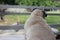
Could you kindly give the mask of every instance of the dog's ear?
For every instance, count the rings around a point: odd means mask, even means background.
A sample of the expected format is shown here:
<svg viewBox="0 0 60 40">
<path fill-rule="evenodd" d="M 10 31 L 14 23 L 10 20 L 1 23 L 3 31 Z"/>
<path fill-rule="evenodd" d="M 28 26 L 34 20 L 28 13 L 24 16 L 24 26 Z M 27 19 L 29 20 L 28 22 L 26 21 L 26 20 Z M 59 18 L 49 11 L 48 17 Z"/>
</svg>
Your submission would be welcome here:
<svg viewBox="0 0 60 40">
<path fill-rule="evenodd" d="M 35 11 L 33 10 L 37 9 L 39 8 L 35 8 L 31 11 Z"/>
<path fill-rule="evenodd" d="M 43 12 L 43 17 L 47 17 L 47 15 L 45 11 L 41 11 Z"/>
</svg>

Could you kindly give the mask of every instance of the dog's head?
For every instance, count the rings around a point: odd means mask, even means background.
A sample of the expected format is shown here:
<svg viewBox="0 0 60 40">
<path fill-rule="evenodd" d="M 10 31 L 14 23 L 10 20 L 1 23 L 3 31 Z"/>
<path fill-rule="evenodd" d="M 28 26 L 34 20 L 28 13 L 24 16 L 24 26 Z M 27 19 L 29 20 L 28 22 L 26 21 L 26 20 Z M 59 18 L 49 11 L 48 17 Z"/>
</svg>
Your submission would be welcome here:
<svg viewBox="0 0 60 40">
<path fill-rule="evenodd" d="M 43 17 L 43 18 L 47 17 L 47 14 L 45 13 L 46 12 L 39 9 L 35 9 L 32 13 L 32 15 L 39 16 Z"/>
</svg>

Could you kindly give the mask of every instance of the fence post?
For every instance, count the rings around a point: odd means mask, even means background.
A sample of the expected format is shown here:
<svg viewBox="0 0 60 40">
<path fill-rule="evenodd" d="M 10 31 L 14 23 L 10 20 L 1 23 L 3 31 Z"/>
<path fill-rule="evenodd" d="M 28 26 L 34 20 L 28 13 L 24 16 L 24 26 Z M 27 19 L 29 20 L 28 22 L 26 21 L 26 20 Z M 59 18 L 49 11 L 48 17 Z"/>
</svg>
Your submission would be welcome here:
<svg viewBox="0 0 60 40">
<path fill-rule="evenodd" d="M 3 22 L 4 21 L 4 17 L 3 19 L 4 13 L 6 9 L 1 9 L 0 7 L 0 18 Z"/>
</svg>

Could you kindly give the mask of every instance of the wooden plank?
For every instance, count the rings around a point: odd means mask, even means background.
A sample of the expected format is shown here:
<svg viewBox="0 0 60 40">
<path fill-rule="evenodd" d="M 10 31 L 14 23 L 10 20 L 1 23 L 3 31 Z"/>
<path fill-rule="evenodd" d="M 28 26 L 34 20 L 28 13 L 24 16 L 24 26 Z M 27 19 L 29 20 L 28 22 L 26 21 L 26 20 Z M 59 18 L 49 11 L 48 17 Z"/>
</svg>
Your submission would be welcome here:
<svg viewBox="0 0 60 40">
<path fill-rule="evenodd" d="M 0 14 L 9 15 L 30 15 L 32 13 L 21 13 L 9 12 L 4 12 Z"/>
<path fill-rule="evenodd" d="M 8 30 L 15 29 L 13 30 L 17 31 L 21 29 L 25 29 L 24 28 L 23 24 L 19 25 L 14 25 L 8 26 L 9 25 L 1 26 L 0 25 L 0 30 Z"/>
<path fill-rule="evenodd" d="M 21 13 L 9 12 L 3 12 L 1 13 L 0 11 L 0 14 L 7 15 L 30 15 L 32 13 Z M 60 14 L 54 13 L 56 14 L 50 13 L 51 14 L 47 13 L 47 15 L 54 16 L 60 16 Z"/>
<path fill-rule="evenodd" d="M 1 30 L 12 29 L 16 29 L 14 30 L 19 29 L 17 30 L 22 29 L 24 29 L 24 24 L 19 24 L 21 25 L 15 25 L 7 26 L 9 25 L 1 26 L 0 27 Z M 60 24 L 49 24 L 50 26 L 56 28 L 56 27 L 60 27 Z"/>
<path fill-rule="evenodd" d="M 0 5 L 0 8 L 28 8 L 32 9 L 36 8 L 43 9 L 60 9 L 60 7 L 47 7 L 35 6 L 26 6 L 14 5 Z"/>
</svg>

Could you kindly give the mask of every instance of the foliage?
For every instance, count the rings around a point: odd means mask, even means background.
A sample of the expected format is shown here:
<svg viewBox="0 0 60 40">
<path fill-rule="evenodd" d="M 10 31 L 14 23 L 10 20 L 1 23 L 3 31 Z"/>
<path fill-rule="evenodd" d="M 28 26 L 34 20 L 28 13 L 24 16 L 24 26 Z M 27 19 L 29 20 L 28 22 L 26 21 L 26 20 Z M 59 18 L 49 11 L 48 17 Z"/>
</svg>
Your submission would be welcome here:
<svg viewBox="0 0 60 40">
<path fill-rule="evenodd" d="M 15 0 L 15 3 L 20 5 L 26 5 L 26 6 L 29 6 L 30 5 L 30 6 L 59 6 L 60 3 L 58 3 L 58 1 L 52 1 L 52 0 Z M 60 1 L 59 2 L 60 2 Z"/>
<path fill-rule="evenodd" d="M 8 4 L 12 5 L 15 4 L 15 0 L 0 0 L 0 4 Z"/>
<path fill-rule="evenodd" d="M 4 4 L 4 1 L 3 3 L 4 0 L 0 0 L 0 4 Z"/>
<path fill-rule="evenodd" d="M 2 4 L 6 4 L 15 5 L 13 4 L 17 5 L 21 5 L 32 6 L 60 6 L 60 1 L 47 0 L 0 0 L 1 5 Z"/>
</svg>

